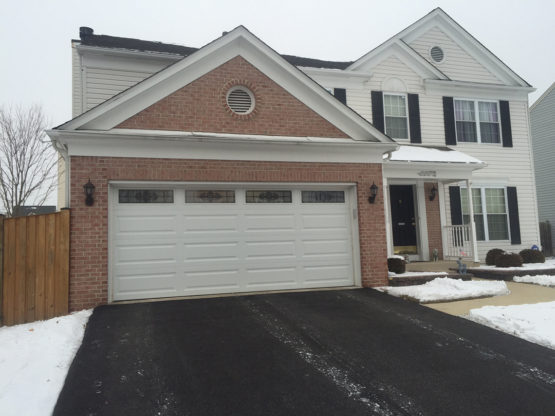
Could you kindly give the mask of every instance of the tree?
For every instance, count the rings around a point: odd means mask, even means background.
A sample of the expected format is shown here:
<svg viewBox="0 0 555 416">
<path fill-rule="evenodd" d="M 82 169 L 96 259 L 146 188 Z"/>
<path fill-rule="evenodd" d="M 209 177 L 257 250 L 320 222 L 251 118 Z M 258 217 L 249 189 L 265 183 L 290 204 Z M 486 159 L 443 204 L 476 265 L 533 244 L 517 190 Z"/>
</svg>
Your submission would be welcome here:
<svg viewBox="0 0 555 416">
<path fill-rule="evenodd" d="M 43 205 L 55 187 L 56 183 L 56 165 L 57 161 L 54 150 L 45 135 L 46 119 L 40 106 L 33 106 L 28 108 L 0 108 L 0 201 L 3 205 L 7 215 L 12 216 L 16 207 L 27 205 Z"/>
</svg>

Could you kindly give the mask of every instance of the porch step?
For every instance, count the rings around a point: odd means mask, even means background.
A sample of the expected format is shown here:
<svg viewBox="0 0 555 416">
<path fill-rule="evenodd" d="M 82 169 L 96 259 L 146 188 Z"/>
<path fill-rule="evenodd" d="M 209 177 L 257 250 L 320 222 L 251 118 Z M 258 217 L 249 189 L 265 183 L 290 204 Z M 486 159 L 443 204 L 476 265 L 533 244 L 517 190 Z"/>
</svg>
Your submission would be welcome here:
<svg viewBox="0 0 555 416">
<path fill-rule="evenodd" d="M 449 273 L 454 270 L 458 270 L 458 266 L 456 261 L 450 260 L 442 260 L 435 262 L 414 262 L 406 264 L 406 271 L 419 272 L 445 272 Z M 468 269 L 481 265 L 470 260 L 463 260 L 463 263 L 466 264 Z"/>
<path fill-rule="evenodd" d="M 426 283 L 435 279 L 435 278 L 448 277 L 454 279 L 467 280 L 471 280 L 472 275 L 468 274 L 463 275 L 455 273 L 450 273 L 446 275 L 413 275 L 405 277 L 399 277 L 389 278 L 389 286 L 403 286 L 420 285 Z"/>
</svg>

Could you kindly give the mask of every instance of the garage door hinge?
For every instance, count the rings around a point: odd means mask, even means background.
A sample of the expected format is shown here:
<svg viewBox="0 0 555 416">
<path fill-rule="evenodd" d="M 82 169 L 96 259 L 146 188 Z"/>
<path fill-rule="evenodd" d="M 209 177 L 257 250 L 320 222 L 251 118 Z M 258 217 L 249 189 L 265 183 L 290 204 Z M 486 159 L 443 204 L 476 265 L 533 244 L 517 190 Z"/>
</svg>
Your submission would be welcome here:
<svg viewBox="0 0 555 416">
<path fill-rule="evenodd" d="M 355 209 L 357 208 L 353 209 L 353 219 L 356 220 L 357 218 L 357 209 Z"/>
</svg>

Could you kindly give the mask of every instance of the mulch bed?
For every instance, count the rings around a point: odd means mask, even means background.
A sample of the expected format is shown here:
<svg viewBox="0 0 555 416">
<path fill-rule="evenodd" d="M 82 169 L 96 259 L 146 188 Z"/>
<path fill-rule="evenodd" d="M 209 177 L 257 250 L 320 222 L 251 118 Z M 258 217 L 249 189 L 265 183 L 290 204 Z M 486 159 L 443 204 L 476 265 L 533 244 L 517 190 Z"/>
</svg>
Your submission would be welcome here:
<svg viewBox="0 0 555 416">
<path fill-rule="evenodd" d="M 393 287 L 404 286 L 421 285 L 437 278 L 448 277 L 454 279 L 467 280 L 471 280 L 472 276 L 473 275 L 467 274 L 464 275 L 451 273 L 444 275 L 418 275 L 403 277 L 397 277 L 389 278 L 389 286 L 395 286 Z"/>
<path fill-rule="evenodd" d="M 512 270 L 505 270 L 502 268 L 491 269 L 469 268 L 467 271 L 475 277 L 487 279 L 498 280 L 512 281 L 514 276 L 523 276 L 528 275 L 532 276 L 539 275 L 555 275 L 555 268 L 545 269 Z"/>
</svg>

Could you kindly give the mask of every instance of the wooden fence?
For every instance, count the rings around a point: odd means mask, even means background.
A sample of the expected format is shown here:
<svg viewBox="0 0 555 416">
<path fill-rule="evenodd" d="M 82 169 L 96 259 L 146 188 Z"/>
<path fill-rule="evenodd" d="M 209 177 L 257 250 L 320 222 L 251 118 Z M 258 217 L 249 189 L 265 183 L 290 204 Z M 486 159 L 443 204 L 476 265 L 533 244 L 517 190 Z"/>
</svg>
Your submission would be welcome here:
<svg viewBox="0 0 555 416">
<path fill-rule="evenodd" d="M 0 324 L 12 325 L 60 316 L 68 313 L 69 277 L 69 250 L 70 210 L 63 210 L 56 213 L 14 218 L 0 218 L 0 245 L 1 266 L 0 279 L 0 295 L 1 309 Z"/>
<path fill-rule="evenodd" d="M 540 236 L 542 248 L 544 255 L 549 256 L 554 256 L 553 250 L 552 227 L 549 221 L 544 222 L 539 222 L 540 232 Z"/>
</svg>

